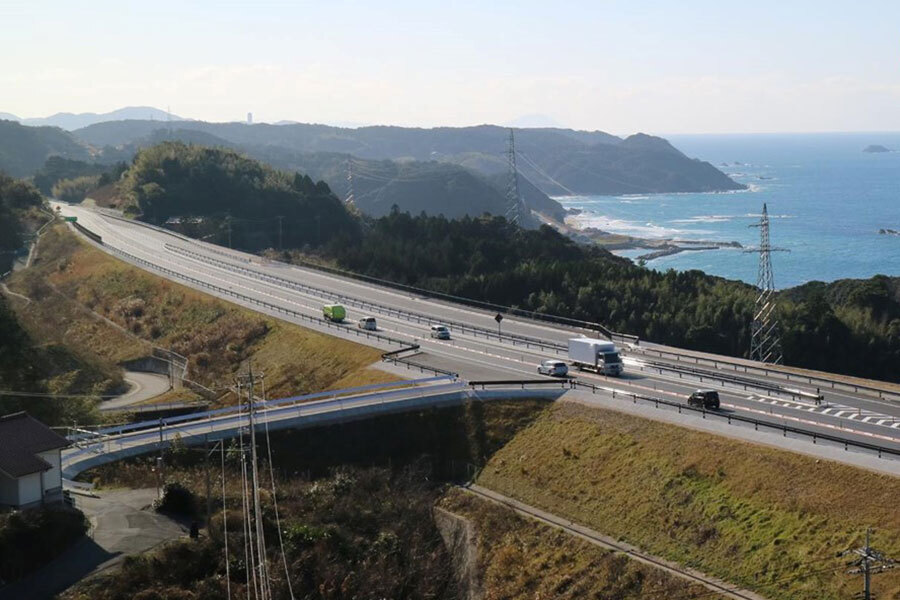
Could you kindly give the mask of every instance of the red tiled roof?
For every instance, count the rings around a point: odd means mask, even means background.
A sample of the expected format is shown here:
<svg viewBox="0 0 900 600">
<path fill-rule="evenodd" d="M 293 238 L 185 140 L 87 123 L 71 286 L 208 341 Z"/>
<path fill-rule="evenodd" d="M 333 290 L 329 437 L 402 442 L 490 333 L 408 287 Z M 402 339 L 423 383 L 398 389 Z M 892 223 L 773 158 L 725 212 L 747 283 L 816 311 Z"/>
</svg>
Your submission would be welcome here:
<svg viewBox="0 0 900 600">
<path fill-rule="evenodd" d="M 49 469 L 51 465 L 37 455 L 38 453 L 66 447 L 70 444 L 67 439 L 24 412 L 20 412 L 0 417 L 0 471 L 9 476 L 14 478 Z"/>
</svg>

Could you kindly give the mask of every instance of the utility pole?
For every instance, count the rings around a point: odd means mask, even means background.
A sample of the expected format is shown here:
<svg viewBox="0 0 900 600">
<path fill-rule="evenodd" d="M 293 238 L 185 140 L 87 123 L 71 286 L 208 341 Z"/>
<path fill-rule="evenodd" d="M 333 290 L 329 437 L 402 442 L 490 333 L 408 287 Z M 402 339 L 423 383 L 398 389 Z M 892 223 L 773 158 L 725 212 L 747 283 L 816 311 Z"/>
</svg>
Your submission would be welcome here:
<svg viewBox="0 0 900 600">
<path fill-rule="evenodd" d="M 270 588 L 267 571 L 265 541 L 262 520 L 262 511 L 259 492 L 259 482 L 254 413 L 254 407 L 255 399 L 254 394 L 255 378 L 251 363 L 248 367 L 248 374 L 244 377 L 247 381 L 249 393 L 248 404 L 248 422 L 250 433 L 251 471 L 251 484 L 252 488 L 251 499 L 253 512 L 254 530 L 256 537 L 256 555 L 259 561 L 257 568 L 260 594 L 264 598 L 268 595 Z"/>
<path fill-rule="evenodd" d="M 865 546 L 855 549 L 848 549 L 838 554 L 839 557 L 850 555 L 856 555 L 860 557 L 847 564 L 856 567 L 848 571 L 849 574 L 863 574 L 864 587 L 861 597 L 865 600 L 871 600 L 871 576 L 886 571 L 895 567 L 896 563 L 894 560 L 885 556 L 870 546 L 871 528 L 867 528 L 865 542 Z"/>
<path fill-rule="evenodd" d="M 751 327 L 751 340 L 750 359 L 779 365 L 783 359 L 776 306 L 774 280 L 771 259 L 771 251 L 787 251 L 786 249 L 772 247 L 770 243 L 769 230 L 769 220 L 766 203 L 764 204 L 760 221 L 749 226 L 760 228 L 760 244 L 758 248 L 751 248 L 744 251 L 759 254 L 758 280 L 757 282 L 758 294 L 755 304 L 754 315 Z"/>
</svg>

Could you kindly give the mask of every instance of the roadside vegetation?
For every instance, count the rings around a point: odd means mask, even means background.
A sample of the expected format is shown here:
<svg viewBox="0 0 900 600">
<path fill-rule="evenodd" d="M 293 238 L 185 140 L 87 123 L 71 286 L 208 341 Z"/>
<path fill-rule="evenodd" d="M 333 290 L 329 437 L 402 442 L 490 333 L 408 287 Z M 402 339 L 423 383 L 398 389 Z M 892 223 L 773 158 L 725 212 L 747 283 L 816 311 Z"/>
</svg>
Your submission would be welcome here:
<svg viewBox="0 0 900 600">
<path fill-rule="evenodd" d="M 348 385 L 395 381 L 397 377 L 368 366 L 379 360 L 381 351 L 305 329 L 214 298 L 153 275 L 115 259 L 77 238 L 60 224 L 43 235 L 34 267 L 15 274 L 8 283 L 11 289 L 33 300 L 29 303 L 16 302 L 19 316 L 32 338 L 66 346 L 111 367 L 123 361 L 149 355 L 153 346 L 170 349 L 188 358 L 189 378 L 221 393 L 220 403 L 234 401 L 227 391 L 234 374 L 250 359 L 255 368 L 265 372 L 268 397 L 295 395 Z"/>
<path fill-rule="evenodd" d="M 396 415 L 310 430 L 272 432 L 271 437 L 279 513 L 295 598 L 462 598 L 451 556 L 468 549 L 445 546 L 433 513 L 435 504 L 473 523 L 478 564 L 470 564 L 471 581 L 462 583 L 483 589 L 485 600 L 508 598 L 640 598 L 651 592 L 659 597 L 708 598 L 706 591 L 552 529 L 521 518 L 506 509 L 459 494 L 447 482 L 462 481 L 549 408 L 545 400 L 500 401 Z M 67 594 L 65 599 L 185 598 L 198 599 L 225 597 L 225 575 L 220 468 L 218 459 L 212 460 L 213 515 L 210 534 L 198 542 L 176 542 L 150 554 L 127 560 L 121 569 L 82 584 Z M 160 507 L 201 521 L 206 507 L 203 455 L 177 443 L 164 453 L 165 495 Z M 227 445 L 225 477 L 233 597 L 243 597 L 247 577 L 241 559 L 240 464 L 234 443 Z M 82 476 L 103 485 L 137 487 L 155 486 L 154 458 L 136 458 L 90 470 Z M 286 589 L 274 525 L 274 504 L 268 488 L 262 495 L 266 518 L 266 533 L 278 597 L 283 597 Z M 268 481 L 268 467 L 263 460 L 262 479 Z"/>
<path fill-rule="evenodd" d="M 560 403 L 545 412 L 493 456 L 477 478 L 479 484 L 633 544 L 649 552 L 759 591 L 766 597 L 810 600 L 847 598 L 857 591 L 861 582 L 847 575 L 845 564 L 835 553 L 862 544 L 867 526 L 875 528 L 873 544 L 890 556 L 900 555 L 900 516 L 895 505 L 900 493 L 900 479 L 784 451 L 762 447 L 574 403 Z M 891 571 L 874 579 L 879 597 L 890 598 L 900 593 L 900 573 Z"/>
<path fill-rule="evenodd" d="M 39 508 L 16 512 L 0 513 L 0 592 L 4 583 L 10 583 L 21 578 L 52 560 L 84 535 L 88 528 L 88 522 L 80 511 L 55 508 Z"/>
<path fill-rule="evenodd" d="M 621 600 L 643 598 L 714 599 L 722 597 L 702 586 L 684 581 L 663 571 L 601 548 L 563 531 L 517 515 L 510 509 L 476 497 L 458 489 L 450 489 L 438 502 L 439 507 L 468 520 L 473 526 L 478 564 L 474 567 L 480 574 L 481 591 L 485 599 L 544 598 L 580 600 L 586 598 L 607 598 Z"/>
<path fill-rule="evenodd" d="M 449 559 L 429 513 L 440 489 L 424 473 L 413 466 L 393 471 L 381 468 L 337 469 L 329 476 L 312 482 L 295 479 L 279 481 L 278 509 L 286 559 L 295 598 L 394 598 L 429 599 L 451 598 L 455 589 Z M 127 558 L 120 569 L 85 582 L 63 595 L 67 600 L 169 599 L 218 600 L 227 596 L 223 520 L 228 520 L 229 569 L 232 598 L 247 597 L 247 570 L 244 561 L 239 466 L 231 466 L 227 474 L 226 510 L 222 512 L 221 495 L 217 500 L 217 512 L 211 523 L 211 534 L 198 541 L 180 540 L 144 555 Z M 263 494 L 265 529 L 273 591 L 278 598 L 288 597 L 271 493 Z"/>
</svg>

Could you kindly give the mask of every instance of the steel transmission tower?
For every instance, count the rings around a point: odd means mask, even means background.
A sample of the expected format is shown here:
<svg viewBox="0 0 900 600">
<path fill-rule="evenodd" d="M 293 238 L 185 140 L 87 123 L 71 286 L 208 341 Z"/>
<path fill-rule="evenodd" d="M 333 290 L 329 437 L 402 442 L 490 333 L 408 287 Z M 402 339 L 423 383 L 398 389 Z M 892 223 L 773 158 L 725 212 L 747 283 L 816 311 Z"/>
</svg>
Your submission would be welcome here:
<svg viewBox="0 0 900 600">
<path fill-rule="evenodd" d="M 520 224 L 520 220 L 527 214 L 527 209 L 519 191 L 518 182 L 518 173 L 516 163 L 516 156 L 514 136 L 514 131 L 510 128 L 509 135 L 507 153 L 508 165 L 508 177 L 506 191 L 506 217 L 509 222 L 516 224 Z"/>
<path fill-rule="evenodd" d="M 759 264 L 757 285 L 759 294 L 756 300 L 753 322 L 751 328 L 751 342 L 750 359 L 775 364 L 781 363 L 783 358 L 782 353 L 779 327 L 776 309 L 774 281 L 771 260 L 771 251 L 786 251 L 785 249 L 772 247 L 770 243 L 769 228 L 769 220 L 766 203 L 764 204 L 760 221 L 749 226 L 760 228 L 760 244 L 758 248 L 749 249 L 745 252 L 759 253 Z"/>
<path fill-rule="evenodd" d="M 354 197 L 354 185 L 353 180 L 352 159 L 348 157 L 347 164 L 347 170 L 348 192 L 344 202 L 351 207 L 355 206 Z"/>
</svg>

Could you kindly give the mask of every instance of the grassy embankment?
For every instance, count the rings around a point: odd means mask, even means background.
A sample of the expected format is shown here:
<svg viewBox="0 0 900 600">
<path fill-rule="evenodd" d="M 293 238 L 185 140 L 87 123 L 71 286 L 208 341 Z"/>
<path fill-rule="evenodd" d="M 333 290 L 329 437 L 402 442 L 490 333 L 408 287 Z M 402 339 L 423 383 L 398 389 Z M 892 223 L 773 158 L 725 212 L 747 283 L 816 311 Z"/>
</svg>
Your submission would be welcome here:
<svg viewBox="0 0 900 600">
<path fill-rule="evenodd" d="M 34 266 L 11 277 L 10 288 L 34 300 L 29 304 L 16 302 L 17 315 L 35 339 L 66 345 L 112 371 L 119 362 L 148 355 L 153 345 L 173 350 L 189 358 L 189 377 L 210 388 L 221 388 L 232 383 L 232 375 L 251 358 L 255 368 L 265 372 L 268 396 L 273 397 L 365 384 L 398 380 L 394 376 L 368 366 L 377 361 L 381 351 L 319 333 L 222 301 L 153 275 L 115 259 L 77 238 L 61 225 L 47 232 L 41 241 L 39 254 Z M 167 395 L 171 399 L 192 395 L 186 391 Z M 220 402 L 234 401 L 233 395 L 224 394 Z"/>
<path fill-rule="evenodd" d="M 604 549 L 560 530 L 517 515 L 512 510 L 452 488 L 439 502 L 440 507 L 469 520 L 474 527 L 482 590 L 485 598 L 551 598 L 558 599 L 609 598 L 621 599 L 659 597 L 686 599 L 700 597 L 712 599 L 721 597 L 702 586 L 689 583 L 661 570 Z"/>
<path fill-rule="evenodd" d="M 450 558 L 439 539 L 431 508 L 434 503 L 473 522 L 479 558 L 475 573 L 487 598 L 641 598 L 646 597 L 711 598 L 708 591 L 555 530 L 519 517 L 507 509 L 447 490 L 444 481 L 467 477 L 466 464 L 482 464 L 548 409 L 545 401 L 514 400 L 402 414 L 337 426 L 273 433 L 272 440 L 279 494 L 279 505 L 294 593 L 298 597 L 351 598 L 457 598 Z M 177 542 L 124 564 L 123 568 L 72 590 L 66 598 L 117 598 L 140 594 L 156 597 L 204 599 L 222 597 L 224 584 L 220 480 L 214 479 L 212 537 L 199 542 Z M 176 481 L 193 493 L 195 509 L 201 514 L 206 504 L 202 457 L 176 448 L 164 454 L 168 481 Z M 97 468 L 83 475 L 109 484 L 141 487 L 155 484 L 154 461 L 139 458 Z M 226 462 L 230 548 L 240 548 L 240 467 L 233 453 Z M 231 561 L 232 593 L 239 593 L 245 576 L 238 561 Z M 270 552 L 275 566 L 276 590 L 285 591 L 277 549 Z M 266 490 L 262 496 L 268 528 L 272 527 L 272 498 Z M 268 529 L 267 538 L 272 544 L 278 538 Z"/>
<path fill-rule="evenodd" d="M 645 550 L 752 589 L 772 598 L 811 599 L 847 598 L 859 589 L 861 581 L 845 574 L 844 560 L 835 558 L 836 552 L 861 544 L 866 526 L 875 528 L 874 545 L 890 556 L 900 556 L 900 479 L 805 456 L 741 442 L 608 411 L 563 402 L 551 408 L 492 457 L 477 480 L 482 485 L 636 545 Z M 900 572 L 892 571 L 875 578 L 875 588 L 884 599 L 900 595 Z"/>
</svg>

